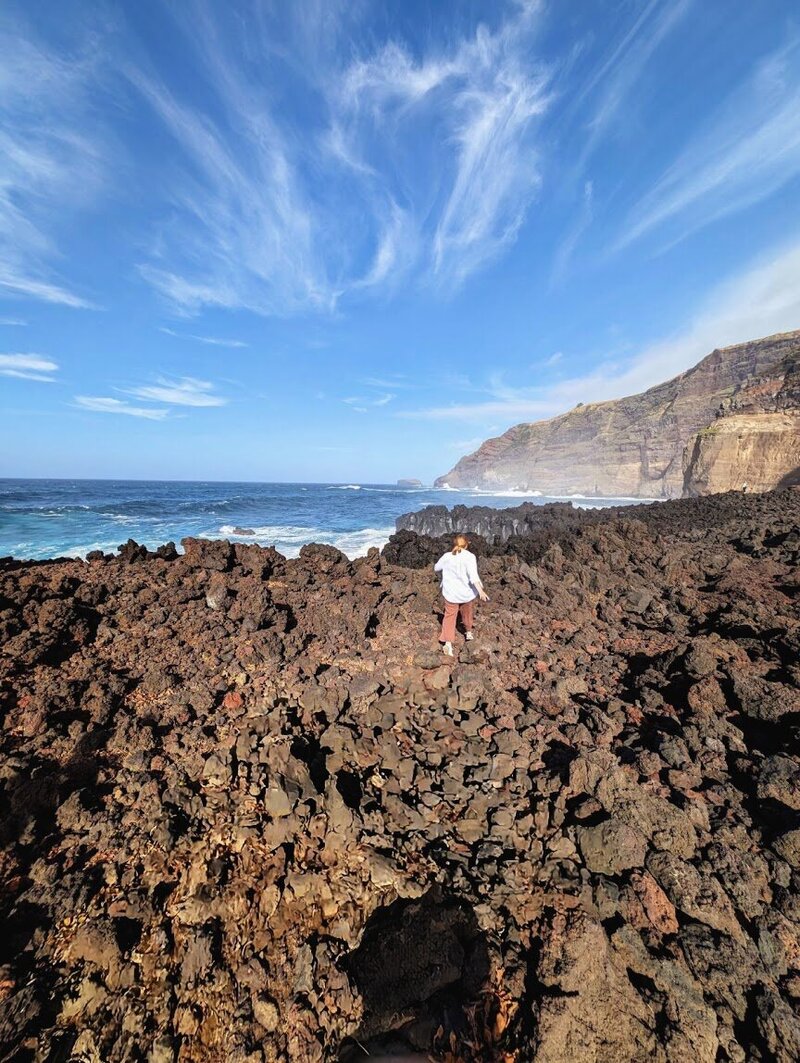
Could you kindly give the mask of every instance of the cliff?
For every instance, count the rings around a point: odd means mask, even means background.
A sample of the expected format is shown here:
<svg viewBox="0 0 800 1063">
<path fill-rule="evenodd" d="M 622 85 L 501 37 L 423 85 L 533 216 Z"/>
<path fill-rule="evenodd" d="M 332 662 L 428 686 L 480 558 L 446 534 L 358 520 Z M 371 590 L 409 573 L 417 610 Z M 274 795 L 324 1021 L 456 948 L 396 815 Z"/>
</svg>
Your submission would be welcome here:
<svg viewBox="0 0 800 1063">
<path fill-rule="evenodd" d="M 800 414 L 776 413 L 749 415 L 734 415 L 717 419 L 694 436 L 686 450 L 685 490 L 687 494 L 697 495 L 743 488 L 758 492 L 768 490 L 778 485 L 786 486 L 800 482 Z"/>
<path fill-rule="evenodd" d="M 457 641 L 455 659 L 444 659 L 437 645 L 440 594 L 432 572 L 392 561 L 388 548 L 352 562 L 331 547 L 305 547 L 296 561 L 255 546 L 185 539 L 186 553 L 127 544 L 118 555 L 35 563 L 0 559 L 0 1059 L 154 1063 L 330 1063 L 415 1053 L 448 1063 L 795 1062 L 800 1056 L 800 768 L 798 753 L 800 490 L 675 501 L 569 525 L 554 512 L 530 562 L 520 555 L 525 538 L 480 562 L 491 600 L 478 609 L 474 642 Z"/>
<path fill-rule="evenodd" d="M 610 401 L 582 405 L 550 420 L 514 426 L 501 436 L 487 441 L 435 482 L 439 486 L 539 490 L 545 494 L 667 498 L 680 496 L 685 489 L 693 494 L 724 490 L 745 480 L 763 490 L 789 482 L 800 463 L 800 442 L 794 420 L 781 421 L 782 431 L 777 431 L 778 420 L 758 422 L 759 442 L 749 448 L 746 441 L 740 449 L 747 457 L 748 476 L 739 476 L 735 466 L 737 448 L 716 449 L 695 437 L 719 419 L 746 411 L 752 415 L 799 412 L 798 366 L 800 362 L 800 330 L 714 351 L 693 368 L 641 394 Z M 726 434 L 730 444 L 736 432 L 747 433 L 751 426 L 741 423 Z M 699 463 L 696 475 L 691 464 L 696 450 Z"/>
</svg>

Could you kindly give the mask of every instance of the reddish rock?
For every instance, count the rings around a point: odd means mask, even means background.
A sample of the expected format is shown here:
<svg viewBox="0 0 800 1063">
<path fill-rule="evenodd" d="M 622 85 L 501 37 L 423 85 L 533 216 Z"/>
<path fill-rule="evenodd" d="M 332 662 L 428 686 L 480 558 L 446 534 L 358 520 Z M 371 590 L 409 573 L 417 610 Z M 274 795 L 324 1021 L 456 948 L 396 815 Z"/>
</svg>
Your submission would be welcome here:
<svg viewBox="0 0 800 1063">
<path fill-rule="evenodd" d="M 799 635 L 800 492 L 648 505 L 631 513 L 535 507 L 486 516 L 481 570 L 493 601 L 478 607 L 475 645 L 460 644 L 460 663 L 444 661 L 437 646 L 439 589 L 426 563 L 442 544 L 406 533 L 395 547 L 352 563 L 337 551 L 315 546 L 290 562 L 273 551 L 192 540 L 182 558 L 130 544 L 116 558 L 48 563 L 0 562 L 0 910 L 6 942 L 0 975 L 0 1044 L 3 1056 L 121 1060 L 343 1060 L 387 1047 L 381 1035 L 404 1027 L 404 1050 L 467 1061 L 696 1060 L 794 1058 L 800 953 L 797 714 Z M 489 542 L 494 519 L 512 529 L 507 539 Z"/>
</svg>

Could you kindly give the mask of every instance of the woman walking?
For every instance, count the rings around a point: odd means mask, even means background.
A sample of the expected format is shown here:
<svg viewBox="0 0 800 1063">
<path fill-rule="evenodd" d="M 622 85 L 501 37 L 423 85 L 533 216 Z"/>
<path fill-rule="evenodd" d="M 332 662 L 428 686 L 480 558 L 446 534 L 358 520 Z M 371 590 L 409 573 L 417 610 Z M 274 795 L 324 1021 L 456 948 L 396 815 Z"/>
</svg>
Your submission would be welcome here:
<svg viewBox="0 0 800 1063">
<path fill-rule="evenodd" d="M 443 645 L 443 652 L 449 656 L 453 656 L 453 642 L 455 637 L 457 616 L 460 613 L 467 640 L 472 640 L 474 603 L 476 596 L 485 601 L 489 600 L 478 574 L 476 556 L 468 550 L 469 543 L 465 535 L 459 534 L 454 537 L 452 550 L 445 553 L 434 566 L 435 572 L 441 574 L 441 588 L 445 603 L 444 616 L 439 640 Z"/>
</svg>

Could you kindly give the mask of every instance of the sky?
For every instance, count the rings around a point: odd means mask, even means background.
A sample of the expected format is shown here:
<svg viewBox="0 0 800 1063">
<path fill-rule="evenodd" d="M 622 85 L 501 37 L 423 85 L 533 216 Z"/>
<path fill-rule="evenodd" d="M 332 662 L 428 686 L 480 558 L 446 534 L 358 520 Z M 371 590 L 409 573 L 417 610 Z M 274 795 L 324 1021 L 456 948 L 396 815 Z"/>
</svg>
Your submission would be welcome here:
<svg viewBox="0 0 800 1063">
<path fill-rule="evenodd" d="M 582 0 L 225 0 L 127 0 L 5 0 L 0 11 L 0 476 L 343 482 L 431 481 L 490 436 L 584 403 L 639 392 L 688 368 L 716 347 L 800 327 L 800 13 L 794 0 Z"/>
</svg>

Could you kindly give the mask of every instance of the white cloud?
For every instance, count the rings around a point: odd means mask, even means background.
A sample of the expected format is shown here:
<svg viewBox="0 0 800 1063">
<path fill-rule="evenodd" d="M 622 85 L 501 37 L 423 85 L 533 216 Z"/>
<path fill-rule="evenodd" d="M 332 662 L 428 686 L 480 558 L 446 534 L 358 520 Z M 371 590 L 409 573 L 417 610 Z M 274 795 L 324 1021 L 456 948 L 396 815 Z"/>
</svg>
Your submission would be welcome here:
<svg viewBox="0 0 800 1063">
<path fill-rule="evenodd" d="M 190 334 L 182 333 L 166 327 L 159 327 L 161 332 L 177 338 L 194 340 L 207 345 L 224 347 L 235 349 L 245 348 L 250 345 L 245 342 L 240 340 Z"/>
<path fill-rule="evenodd" d="M 710 123 L 699 131 L 652 189 L 636 204 L 616 245 L 617 250 L 670 221 L 680 224 L 679 239 L 699 228 L 766 198 L 800 174 L 800 37 L 795 36 L 790 43 L 758 64 L 751 77 L 734 92 Z"/>
<path fill-rule="evenodd" d="M 85 132 L 91 85 L 95 74 L 93 58 L 77 49 L 64 59 L 26 38 L 23 30 L 0 28 L 0 237 L 0 292 L 76 308 L 92 307 L 91 301 L 74 291 L 57 275 L 56 264 L 60 256 L 57 236 L 61 222 L 71 210 L 85 209 L 95 200 L 102 185 L 103 165 L 99 143 Z"/>
<path fill-rule="evenodd" d="M 386 149 L 396 149 L 406 128 L 417 130 L 427 121 L 435 131 L 430 136 L 444 148 L 434 165 L 447 184 L 432 214 L 432 225 L 420 250 L 432 277 L 447 286 L 457 285 L 514 240 L 541 182 L 532 121 L 545 113 L 549 105 L 547 70 L 530 55 L 532 33 L 538 22 L 539 4 L 519 5 L 516 16 L 503 21 L 494 33 L 482 24 L 473 35 L 457 41 L 451 50 L 415 58 L 398 42 L 389 42 L 368 59 L 354 62 L 343 78 L 340 96 L 341 114 L 335 125 L 339 142 L 346 143 L 347 158 L 360 158 L 363 153 L 354 145 L 366 141 L 379 129 L 387 140 Z M 416 207 L 420 217 L 431 215 L 430 188 L 425 188 Z M 413 190 L 412 173 L 405 173 L 405 186 Z M 411 157 L 413 166 L 421 164 L 416 152 Z"/>
<path fill-rule="evenodd" d="M 352 282 L 353 289 L 366 288 L 375 288 L 381 286 L 394 287 L 413 263 L 418 253 L 420 236 L 417 231 L 417 223 L 411 211 L 403 209 L 391 197 L 384 209 L 376 208 L 377 241 L 372 262 L 366 274 Z"/>
<path fill-rule="evenodd" d="M 364 386 L 387 390 L 417 389 L 420 385 L 418 383 L 410 381 L 403 375 L 388 375 L 379 377 L 366 377 L 361 382 Z"/>
<path fill-rule="evenodd" d="M 129 66 L 128 75 L 180 146 L 184 163 L 182 179 L 170 190 L 175 216 L 170 240 L 171 258 L 143 264 L 141 274 L 179 308 L 193 313 L 205 306 L 242 307 L 263 313 L 290 313 L 304 308 L 332 309 L 338 295 L 326 279 L 313 238 L 311 219 L 299 179 L 279 128 L 253 93 L 240 85 L 238 77 L 220 55 L 215 56 L 216 90 L 224 96 L 226 127 L 178 100 L 166 85 Z"/>
<path fill-rule="evenodd" d="M 172 178 L 166 182 L 172 211 L 140 272 L 178 310 L 192 315 L 207 307 L 246 308 L 259 313 L 282 315 L 311 310 L 333 312 L 344 294 L 387 293 L 412 276 L 451 289 L 514 241 L 540 183 L 534 120 L 548 108 L 547 74 L 531 53 L 539 3 L 515 3 L 504 9 L 495 27 L 453 34 L 446 47 L 429 46 L 413 58 L 401 42 L 373 43 L 355 60 L 360 38 L 351 37 L 347 48 L 323 47 L 317 38 L 314 63 L 293 66 L 315 101 L 315 114 L 302 138 L 284 108 L 272 104 L 277 89 L 270 79 L 277 48 L 263 24 L 269 13 L 254 18 L 246 40 L 211 7 L 193 9 L 191 18 L 176 8 L 176 21 L 207 74 L 203 92 L 190 99 L 173 88 L 170 70 L 162 79 L 141 64 L 122 64 L 126 77 L 152 108 L 176 144 Z M 289 17 L 292 28 L 305 40 L 314 21 L 336 37 L 332 27 L 352 16 L 345 4 Z M 262 49 L 271 62 L 253 62 Z M 280 62 L 293 62 L 291 55 L 280 53 Z"/>
<path fill-rule="evenodd" d="M 81 408 L 95 412 L 124 415 L 151 420 L 162 420 L 169 416 L 169 409 L 156 407 L 138 407 L 112 397 L 86 396 L 79 395 L 75 397 L 75 404 Z"/>
<path fill-rule="evenodd" d="M 574 106 L 580 106 L 587 98 L 593 100 L 587 140 L 581 158 L 582 165 L 623 114 L 632 93 L 639 85 L 654 52 L 689 10 L 693 0 L 650 0 L 644 6 L 640 6 L 639 13 L 619 42 L 585 84 L 573 101 Z"/>
<path fill-rule="evenodd" d="M 58 363 L 48 358 L 37 354 L 11 353 L 7 354 L 0 354 L 0 375 L 32 380 L 42 382 L 53 382 L 55 378 L 51 374 L 59 369 Z"/>
<path fill-rule="evenodd" d="M 160 378 L 157 384 L 125 389 L 126 393 L 134 397 L 155 402 L 162 402 L 174 405 L 197 407 L 218 407 L 226 404 L 228 400 L 214 393 L 213 383 L 188 377 L 175 380 Z"/>
<path fill-rule="evenodd" d="M 7 326 L 26 327 L 29 323 L 25 320 L 16 318 L 0 318 L 0 325 Z"/>
<path fill-rule="evenodd" d="M 586 374 L 539 387 L 512 388 L 504 386 L 496 377 L 485 389 L 491 397 L 485 401 L 399 412 L 397 416 L 434 420 L 487 421 L 491 417 L 501 417 L 508 422 L 548 418 L 565 411 L 579 402 L 597 402 L 638 393 L 663 382 L 693 366 L 714 349 L 800 328 L 800 241 L 800 237 L 791 244 L 775 249 L 716 287 L 704 300 L 685 326 L 672 335 L 647 345 L 634 357 L 600 364 Z"/>
<path fill-rule="evenodd" d="M 52 283 L 36 280 L 21 270 L 32 268 L 32 264 L 25 266 L 8 261 L 0 266 L 0 287 L 15 295 L 79 309 L 95 309 L 95 305 L 86 299 L 77 295 L 65 288 Z M 18 243 L 18 251 L 24 252 L 24 247 Z"/>
<path fill-rule="evenodd" d="M 484 421 L 491 417 L 515 418 L 522 420 L 532 420 L 546 417 L 552 413 L 552 404 L 544 400 L 525 397 L 524 388 L 516 399 L 508 394 L 506 398 L 476 403 L 454 403 L 450 405 L 424 408 L 414 411 L 401 411 L 396 415 L 405 418 L 427 420 Z"/>
<path fill-rule="evenodd" d="M 581 378 L 554 386 L 550 393 L 555 402 L 596 401 L 636 393 L 656 385 L 689 368 L 714 349 L 800 328 L 800 239 L 758 259 L 741 272 L 729 278 L 710 292 L 684 327 L 673 335 L 652 343 L 631 360 L 607 374 L 603 366 Z"/>
<path fill-rule="evenodd" d="M 350 406 L 356 412 L 364 413 L 368 412 L 368 407 L 384 407 L 396 397 L 393 393 L 386 393 L 375 397 L 365 397 L 361 396 L 347 397 L 341 401 Z"/>
</svg>

